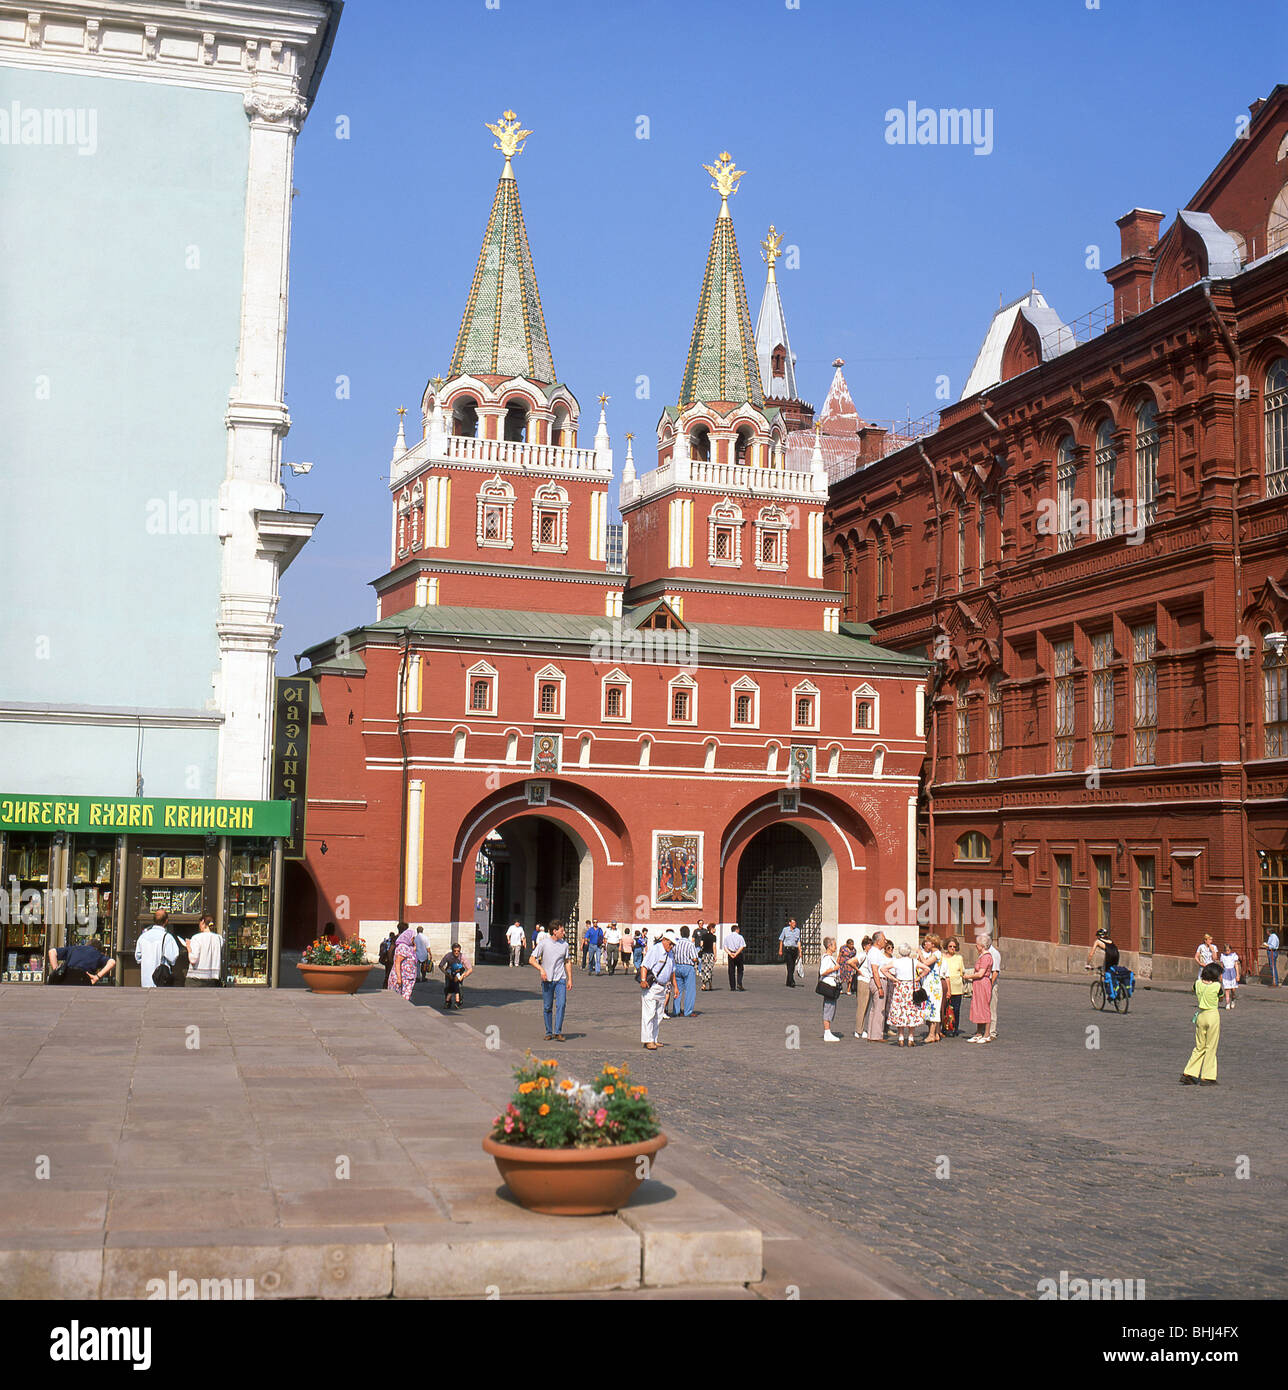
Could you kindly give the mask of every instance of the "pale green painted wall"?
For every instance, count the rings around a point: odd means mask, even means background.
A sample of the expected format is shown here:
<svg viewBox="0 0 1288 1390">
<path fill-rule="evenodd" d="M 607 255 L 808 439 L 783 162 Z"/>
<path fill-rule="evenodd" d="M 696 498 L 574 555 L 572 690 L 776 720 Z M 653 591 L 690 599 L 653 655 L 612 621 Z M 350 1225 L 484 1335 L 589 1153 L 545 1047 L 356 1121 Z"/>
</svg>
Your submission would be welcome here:
<svg viewBox="0 0 1288 1390">
<path fill-rule="evenodd" d="M 218 661 L 217 618 L 220 552 L 214 517 L 228 451 L 224 414 L 236 373 L 249 130 L 240 95 L 125 80 L 50 74 L 0 67 L 0 110 L 57 108 L 83 111 L 94 152 L 42 144 L 0 143 L 0 421 L 0 701 L 207 711 Z M 56 738 L 33 738 L 31 725 L 0 723 L 1 778 L 12 790 L 134 792 L 134 733 L 123 761 L 121 731 L 59 726 Z M 214 794 L 217 736 L 213 731 L 145 731 L 146 794 Z M 185 509 L 203 524 L 205 534 L 184 534 Z M 149 529 L 149 516 L 160 517 L 162 532 Z"/>
</svg>

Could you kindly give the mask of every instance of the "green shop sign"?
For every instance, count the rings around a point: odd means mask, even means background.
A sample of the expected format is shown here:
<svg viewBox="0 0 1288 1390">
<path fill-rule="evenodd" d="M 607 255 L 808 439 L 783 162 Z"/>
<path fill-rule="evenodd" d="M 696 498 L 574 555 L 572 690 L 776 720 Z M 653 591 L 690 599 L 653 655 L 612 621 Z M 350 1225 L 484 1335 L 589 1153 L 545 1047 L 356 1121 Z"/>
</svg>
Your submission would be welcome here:
<svg viewBox="0 0 1288 1390">
<path fill-rule="evenodd" d="M 233 837 L 285 837 L 291 834 L 291 803 L 287 801 L 189 800 L 63 796 L 24 796 L 0 793 L 0 831 L 65 831 L 80 833 L 102 830 L 177 835 L 202 835 L 211 833 Z"/>
</svg>

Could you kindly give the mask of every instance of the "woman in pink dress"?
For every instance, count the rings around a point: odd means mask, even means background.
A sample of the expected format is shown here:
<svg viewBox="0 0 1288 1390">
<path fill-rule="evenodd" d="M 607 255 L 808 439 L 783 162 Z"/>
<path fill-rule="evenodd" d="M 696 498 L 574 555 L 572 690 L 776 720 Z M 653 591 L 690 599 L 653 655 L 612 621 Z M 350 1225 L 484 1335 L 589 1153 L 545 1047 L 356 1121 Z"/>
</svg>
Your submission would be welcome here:
<svg viewBox="0 0 1288 1390">
<path fill-rule="evenodd" d="M 413 987 L 417 979 L 419 970 L 415 945 L 415 931 L 409 926 L 396 939 L 393 956 L 393 964 L 386 987 L 401 993 L 405 1000 L 410 1001 Z"/>
<path fill-rule="evenodd" d="M 977 1027 L 976 1036 L 968 1041 L 983 1043 L 988 1042 L 987 1031 L 991 1017 L 992 971 L 993 960 L 991 955 L 981 951 L 975 971 L 965 972 L 964 978 L 973 981 L 969 1018 Z"/>
</svg>

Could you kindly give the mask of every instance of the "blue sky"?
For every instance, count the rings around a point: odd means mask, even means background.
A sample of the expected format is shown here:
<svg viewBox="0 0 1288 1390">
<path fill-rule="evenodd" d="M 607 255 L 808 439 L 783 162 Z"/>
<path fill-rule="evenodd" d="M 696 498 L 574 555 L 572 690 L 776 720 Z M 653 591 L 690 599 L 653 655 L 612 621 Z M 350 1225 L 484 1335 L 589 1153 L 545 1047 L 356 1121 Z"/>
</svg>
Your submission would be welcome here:
<svg viewBox="0 0 1288 1390">
<path fill-rule="evenodd" d="M 291 504 L 326 515 L 282 583 L 282 670 L 307 646 L 375 616 L 371 580 L 388 568 L 388 467 L 400 404 L 413 424 L 427 379 L 446 370 L 502 161 L 484 125 L 510 106 L 534 132 L 515 166 L 557 372 L 582 402 L 583 443 L 592 435 L 603 390 L 619 473 L 627 430 L 635 432 L 637 463 L 649 467 L 657 417 L 677 393 L 718 201 L 701 166 L 726 148 L 746 173 L 732 207 L 754 321 L 765 277 L 757 245 L 771 221 L 799 251 L 799 269 L 778 271 L 802 396 L 820 406 L 839 355 L 861 416 L 879 420 L 934 411 L 940 374 L 958 396 L 994 309 L 1036 284 L 1067 321 L 1112 298 L 1100 270 L 1087 269 L 1087 246 L 1099 246 L 1102 268 L 1118 260 L 1117 218 L 1135 205 L 1163 210 L 1169 222 L 1235 138 L 1237 118 L 1284 78 L 1288 12 L 1263 7 L 1254 24 L 1223 22 L 1221 10 L 1183 0 L 997 2 L 876 4 L 831 0 L 636 0 L 349 0 L 320 91 L 297 146 L 287 369 L 288 402 L 294 423 L 283 457 L 315 463 L 308 477 L 286 475 Z M 993 149 L 888 144 L 886 111 L 908 105 L 991 110 Z M 339 376 L 349 377 L 349 399 L 336 399 Z M 638 377 L 649 378 L 650 398 L 637 399 Z"/>
</svg>

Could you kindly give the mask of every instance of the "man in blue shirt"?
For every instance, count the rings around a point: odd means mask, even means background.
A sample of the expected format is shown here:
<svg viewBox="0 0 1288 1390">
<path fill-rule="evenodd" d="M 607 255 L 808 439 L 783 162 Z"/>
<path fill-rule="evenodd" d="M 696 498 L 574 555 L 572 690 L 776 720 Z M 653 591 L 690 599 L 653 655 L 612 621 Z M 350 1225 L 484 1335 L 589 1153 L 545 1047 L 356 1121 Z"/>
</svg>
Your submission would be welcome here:
<svg viewBox="0 0 1288 1390">
<path fill-rule="evenodd" d="M 674 934 L 669 930 L 655 940 L 645 955 L 639 973 L 639 982 L 643 991 L 641 1035 L 644 1047 L 648 1050 L 655 1050 L 664 1045 L 657 1039 L 674 975 L 674 964 L 672 958 Z"/>
<path fill-rule="evenodd" d="M 786 987 L 795 988 L 795 974 L 799 951 L 801 935 L 795 919 L 789 919 L 786 927 L 780 932 L 778 953 L 780 958 L 786 958 Z"/>
<path fill-rule="evenodd" d="M 116 961 L 103 953 L 99 939 L 94 937 L 90 942 L 50 949 L 48 955 L 50 974 L 50 982 L 69 985 L 94 985 L 115 971 Z M 55 981 L 52 974 L 60 963 L 65 963 L 67 968 L 62 979 Z"/>
<path fill-rule="evenodd" d="M 598 975 L 603 973 L 602 962 L 603 932 L 593 920 L 586 933 L 586 939 L 589 949 L 589 972 Z"/>
</svg>

